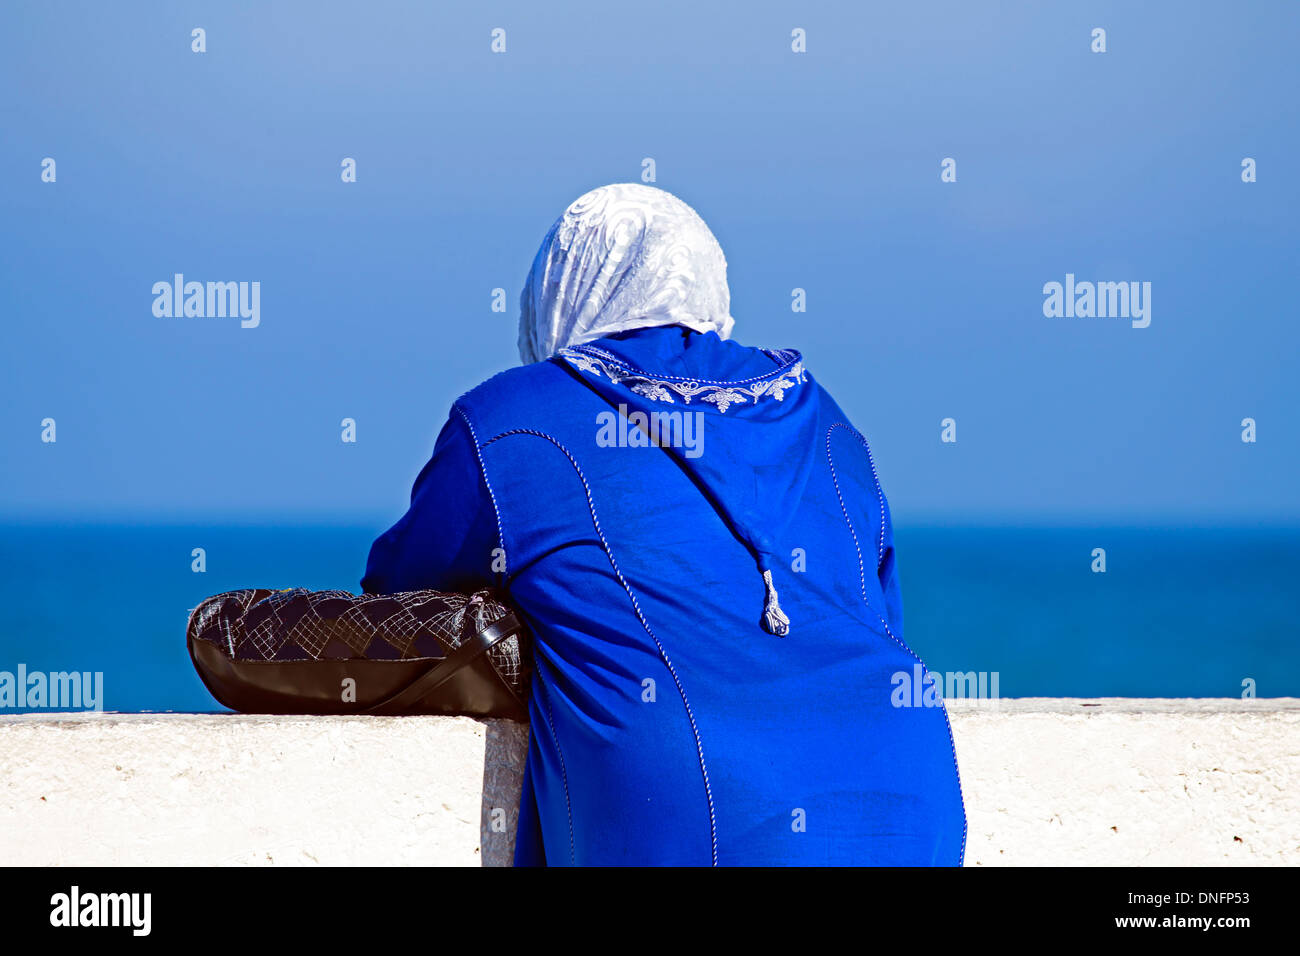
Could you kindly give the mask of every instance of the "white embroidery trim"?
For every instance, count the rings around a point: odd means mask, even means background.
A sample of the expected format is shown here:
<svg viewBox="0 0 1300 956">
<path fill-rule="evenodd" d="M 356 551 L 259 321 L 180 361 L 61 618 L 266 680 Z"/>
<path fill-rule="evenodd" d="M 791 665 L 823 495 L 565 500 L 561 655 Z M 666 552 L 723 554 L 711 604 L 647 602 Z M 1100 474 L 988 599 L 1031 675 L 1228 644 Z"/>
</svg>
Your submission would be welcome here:
<svg viewBox="0 0 1300 956">
<path fill-rule="evenodd" d="M 716 406 L 720 413 L 725 413 L 730 406 L 756 402 L 767 395 L 783 402 L 785 391 L 806 381 L 806 372 L 800 360 L 764 379 L 732 383 L 715 383 L 692 380 L 672 381 L 630 371 L 607 353 L 603 353 L 610 361 L 576 348 L 562 348 L 556 353 L 576 368 L 589 374 L 604 375 L 614 384 L 627 384 L 633 392 L 654 401 L 675 403 L 674 392 L 687 405 L 696 399 Z M 778 357 L 789 357 L 791 352 L 785 350 L 768 354 Z"/>
</svg>

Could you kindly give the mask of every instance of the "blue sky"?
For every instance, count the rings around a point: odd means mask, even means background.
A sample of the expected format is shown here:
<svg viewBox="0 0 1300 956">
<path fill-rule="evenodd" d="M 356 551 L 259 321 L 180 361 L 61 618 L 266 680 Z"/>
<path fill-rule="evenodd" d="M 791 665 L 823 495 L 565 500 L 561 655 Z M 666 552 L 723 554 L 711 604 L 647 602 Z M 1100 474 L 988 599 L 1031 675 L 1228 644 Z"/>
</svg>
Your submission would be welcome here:
<svg viewBox="0 0 1300 956">
<path fill-rule="evenodd" d="M 567 202 L 597 184 L 640 179 L 643 157 L 655 158 L 658 186 L 680 194 L 710 222 L 728 257 L 738 340 L 797 349 L 871 441 L 898 520 L 1292 522 L 1300 520 L 1296 264 L 1300 7 L 1293 4 L 848 4 L 467 4 L 464 11 L 382 2 L 322 11 L 312 4 L 157 3 L 121 5 L 15 3 L 0 13 L 0 441 L 0 510 L 5 516 L 263 518 L 336 515 L 396 517 L 454 397 L 516 360 L 517 296 L 538 243 Z M 151 285 L 178 272 L 196 280 L 261 282 L 261 326 L 243 330 L 236 319 L 155 318 Z M 1044 317 L 1042 285 L 1065 278 L 1152 283 L 1152 323 Z M 357 159 L 357 183 L 340 182 L 341 158 Z M 792 28 L 807 30 L 807 54 L 790 52 Z M 357 443 L 339 441 L 342 418 L 357 420 Z M 1242 418 L 1257 419 L 1258 442 L 1240 441 Z M 957 419 L 957 443 L 939 441 L 944 417 Z M 1107 53 L 1089 51 L 1094 27 L 1107 30 Z M 1258 182 L 1241 182 L 1242 158 L 1257 160 Z M 207 53 L 191 53 L 192 28 L 206 29 Z M 43 418 L 57 420 L 57 443 L 40 442 Z M 57 182 L 41 183 L 42 158 L 57 160 Z M 493 27 L 506 29 L 506 53 L 489 51 Z M 790 311 L 794 287 L 807 289 L 807 313 Z M 957 160 L 957 182 L 939 181 L 944 157 Z M 490 311 L 493 288 L 507 290 L 508 312 Z"/>
</svg>

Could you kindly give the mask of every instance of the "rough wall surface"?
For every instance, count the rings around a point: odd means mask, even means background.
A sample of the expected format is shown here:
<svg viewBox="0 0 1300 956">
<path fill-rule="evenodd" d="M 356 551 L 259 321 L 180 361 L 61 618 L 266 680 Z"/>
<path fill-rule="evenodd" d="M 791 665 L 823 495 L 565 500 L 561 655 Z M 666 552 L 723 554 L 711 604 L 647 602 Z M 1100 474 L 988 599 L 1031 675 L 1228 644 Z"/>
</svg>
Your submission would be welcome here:
<svg viewBox="0 0 1300 956">
<path fill-rule="evenodd" d="M 463 718 L 306 717 L 82 714 L 0 717 L 0 864 L 253 864 L 268 865 L 425 864 L 470 865 L 510 863 L 528 728 L 509 721 L 479 721 Z M 493 831 L 493 809 L 507 829 Z"/>
<path fill-rule="evenodd" d="M 445 718 L 305 717 L 80 714 L 0 716 L 0 864 L 503 865 L 511 859 L 528 728 L 511 722 Z M 969 821 L 966 865 L 1069 864 L 1300 864 L 1300 700 L 1034 700 L 950 703 Z"/>
<path fill-rule="evenodd" d="M 999 701 L 996 710 L 961 701 L 950 707 L 968 816 L 966 865 L 1240 865 L 1300 863 L 1300 701 L 1293 699 L 1225 700 L 1023 699 Z"/>
</svg>

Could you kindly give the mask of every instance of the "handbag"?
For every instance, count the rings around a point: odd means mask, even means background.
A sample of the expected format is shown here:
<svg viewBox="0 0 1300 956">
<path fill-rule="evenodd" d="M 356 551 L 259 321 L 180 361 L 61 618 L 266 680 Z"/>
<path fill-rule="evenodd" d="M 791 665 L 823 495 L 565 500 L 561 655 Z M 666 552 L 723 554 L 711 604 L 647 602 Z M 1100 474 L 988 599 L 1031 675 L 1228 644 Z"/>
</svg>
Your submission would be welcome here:
<svg viewBox="0 0 1300 956">
<path fill-rule="evenodd" d="M 381 595 L 354 595 L 345 591 L 248 589 L 206 597 L 191 613 L 186 632 L 190 657 L 205 686 L 222 705 L 242 713 L 293 714 L 458 715 L 527 720 L 527 691 L 530 668 L 528 635 L 517 614 L 488 589 L 468 595 L 427 590 Z"/>
</svg>

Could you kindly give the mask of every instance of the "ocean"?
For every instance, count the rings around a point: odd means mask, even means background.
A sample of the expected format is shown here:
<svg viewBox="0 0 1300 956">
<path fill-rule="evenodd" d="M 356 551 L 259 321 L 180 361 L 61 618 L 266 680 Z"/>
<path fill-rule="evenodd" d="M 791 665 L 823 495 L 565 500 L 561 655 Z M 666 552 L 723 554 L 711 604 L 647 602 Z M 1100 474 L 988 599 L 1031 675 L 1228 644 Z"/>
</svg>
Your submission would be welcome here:
<svg viewBox="0 0 1300 956">
<path fill-rule="evenodd" d="M 984 673 L 1002 697 L 1047 696 L 1242 697 L 1300 696 L 1300 533 L 1298 529 L 926 527 L 897 527 L 896 544 L 903 584 L 906 640 L 935 673 Z M 370 543 L 385 525 L 355 522 L 330 525 L 134 524 L 11 524 L 0 527 L 0 671 L 102 673 L 102 709 L 127 712 L 220 712 L 194 672 L 184 645 L 188 611 L 208 594 L 247 586 L 357 589 Z M 204 549 L 205 572 L 192 571 L 194 548 Z M 1105 550 L 1105 572 L 1094 571 L 1097 548 Z M 0 714 L 32 710 L 9 705 Z"/>
</svg>

